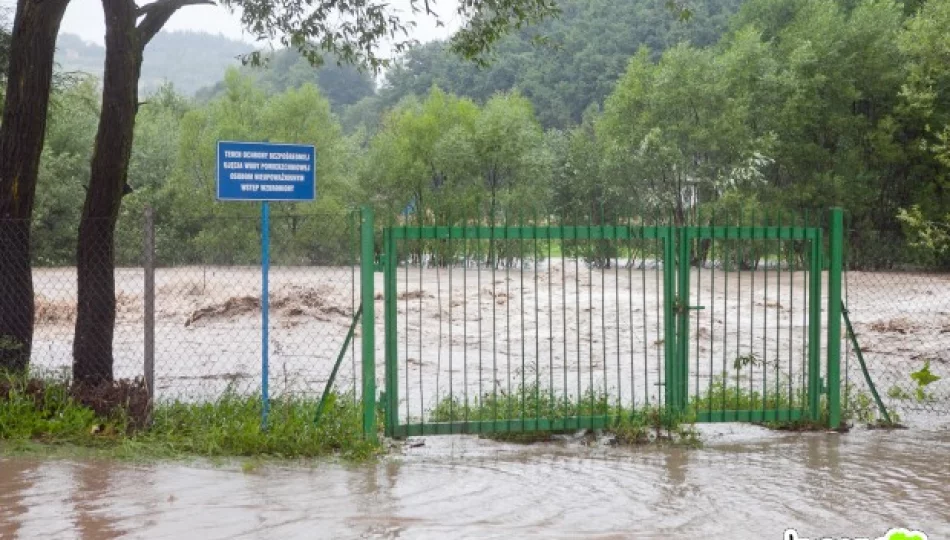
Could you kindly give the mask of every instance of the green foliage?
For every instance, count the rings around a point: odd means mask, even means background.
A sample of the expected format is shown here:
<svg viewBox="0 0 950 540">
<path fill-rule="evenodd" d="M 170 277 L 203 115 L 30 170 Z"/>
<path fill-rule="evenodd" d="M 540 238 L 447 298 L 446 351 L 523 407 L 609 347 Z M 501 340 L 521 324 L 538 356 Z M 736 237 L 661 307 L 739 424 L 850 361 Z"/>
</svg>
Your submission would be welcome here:
<svg viewBox="0 0 950 540">
<path fill-rule="evenodd" d="M 843 415 L 846 420 L 852 420 L 866 424 L 872 427 L 890 428 L 895 427 L 900 427 L 900 417 L 898 413 L 888 408 L 888 415 L 892 423 L 887 423 L 885 418 L 883 418 L 877 405 L 872 395 L 868 392 L 861 390 L 859 391 L 848 391 L 845 395 L 845 401 L 843 405 Z M 899 393 L 899 388 L 895 387 Z"/>
<path fill-rule="evenodd" d="M 4 335 L 0 335 L 0 351 L 15 351 L 21 349 L 24 345 L 18 341 L 13 337 Z"/>
<path fill-rule="evenodd" d="M 920 205 L 915 205 L 908 209 L 899 209 L 898 218 L 904 227 L 909 246 L 913 251 L 919 261 L 926 265 L 934 265 L 945 266 L 950 265 L 950 213 L 946 216 L 942 222 L 934 222 L 928 220 L 921 209 Z"/>
<path fill-rule="evenodd" d="M 226 94 L 204 106 L 183 112 L 178 123 L 177 154 L 173 161 L 147 165 L 152 170 L 168 178 L 154 187 L 145 185 L 141 199 L 154 205 L 161 220 L 156 242 L 159 252 L 174 256 L 176 262 L 205 262 L 221 264 L 249 263 L 259 258 L 259 232 L 246 224 L 258 217 L 259 208 L 251 204 L 215 204 L 216 143 L 220 140 L 263 140 L 311 144 L 319 148 L 317 161 L 318 197 L 317 202 L 279 205 L 273 212 L 275 227 L 286 227 L 290 232 L 273 233 L 278 242 L 288 242 L 274 246 L 278 263 L 318 262 L 331 264 L 349 261 L 352 254 L 347 207 L 355 202 L 352 150 L 327 102 L 315 86 L 310 85 L 269 96 L 255 86 L 252 79 L 233 70 L 227 74 Z M 292 215 L 314 216 L 309 219 L 295 220 Z M 134 215 L 134 205 L 126 208 Z M 148 163 L 143 155 L 143 168 Z"/>
<path fill-rule="evenodd" d="M 97 441 L 91 432 L 92 428 L 100 424 L 108 424 L 110 432 L 125 431 L 124 418 L 99 419 L 93 411 L 75 402 L 64 384 L 49 384 L 39 385 L 20 377 L 0 373 L 0 389 L 5 390 L 0 397 L 0 440 L 6 441 L 29 440 L 38 440 L 46 442 L 81 444 L 91 444 Z"/>
<path fill-rule="evenodd" d="M 326 97 L 335 113 L 341 113 L 345 108 L 354 104 L 375 94 L 375 82 L 369 73 L 347 64 L 340 64 L 332 59 L 316 68 L 296 51 L 291 49 L 284 49 L 267 56 L 262 65 L 242 67 L 241 73 L 253 79 L 256 85 L 263 89 L 269 94 L 278 94 L 310 84 L 318 87 L 322 95 Z M 197 101 L 204 102 L 220 97 L 227 91 L 227 82 L 222 81 L 208 81 L 206 87 L 196 93 Z"/>
<path fill-rule="evenodd" d="M 294 398 L 272 400 L 267 431 L 261 430 L 261 403 L 259 397 L 242 397 L 230 393 L 211 403 L 159 403 L 152 412 L 152 422 L 146 429 L 132 430 L 126 413 L 120 408 L 105 418 L 73 399 L 68 384 L 55 379 L 43 380 L 4 376 L 0 385 L 5 391 L 0 397 L 0 444 L 23 445 L 30 442 L 91 448 L 119 457 L 143 458 L 222 457 L 270 457 L 284 459 L 307 457 L 340 456 L 346 459 L 366 459 L 377 453 L 378 447 L 362 438 L 362 408 L 351 395 L 331 395 L 319 425 L 312 423 L 318 401 Z"/>
<path fill-rule="evenodd" d="M 359 181 L 365 196 L 389 219 L 394 219 L 414 200 L 416 208 L 441 213 L 440 218 L 486 217 L 500 223 L 506 215 L 528 214 L 545 208 L 544 181 L 551 165 L 541 129 L 528 102 L 518 95 L 497 95 L 481 109 L 470 101 L 433 88 L 424 102 L 407 102 L 389 114 L 381 130 L 371 139 Z M 424 219 L 420 210 L 411 220 Z"/>
<path fill-rule="evenodd" d="M 376 453 L 376 446 L 362 438 L 362 407 L 349 395 L 333 395 L 326 407 L 319 424 L 315 426 L 313 420 L 317 405 L 317 400 L 295 399 L 278 399 L 271 402 L 267 431 L 261 431 L 261 403 L 259 397 L 244 397 L 226 394 L 216 402 L 203 404 L 191 404 L 177 403 L 158 406 L 153 414 L 154 420 L 148 430 L 135 436 L 133 441 L 146 447 L 164 445 L 181 454 L 214 457 L 239 456 L 270 456 L 284 459 L 336 455 L 349 459 L 365 459 Z"/>
<path fill-rule="evenodd" d="M 627 408 L 611 403 L 611 398 L 601 391 L 589 389 L 581 397 L 561 395 L 534 385 L 520 385 L 512 394 L 502 390 L 487 393 L 472 402 L 465 402 L 456 397 L 448 396 L 440 400 L 430 414 L 430 422 L 447 422 L 513 420 L 540 418 L 554 420 L 576 417 L 608 417 L 612 419 L 606 430 L 614 435 L 620 444 L 640 444 L 658 440 L 670 440 L 677 443 L 693 446 L 700 444 L 690 418 L 664 409 L 653 407 Z M 548 439 L 552 433 L 515 432 L 491 434 L 491 439 L 528 442 Z"/>
<path fill-rule="evenodd" d="M 388 107 L 409 95 L 423 96 L 433 85 L 483 104 L 496 93 L 517 90 L 530 100 L 537 111 L 540 122 L 547 128 L 565 129 L 582 121 L 584 112 L 592 105 L 599 105 L 610 92 L 625 68 L 628 58 L 644 45 L 659 52 L 684 41 L 699 46 L 710 46 L 718 40 L 741 0 L 701 0 L 689 2 L 690 18 L 685 21 L 680 18 L 683 9 L 671 10 L 665 1 L 639 0 L 619 2 L 608 0 L 583 1 L 558 1 L 559 15 L 530 26 L 526 26 L 497 42 L 485 65 L 474 65 L 458 57 L 453 43 L 435 42 L 411 49 L 386 74 L 387 83 L 380 96 Z"/>
<path fill-rule="evenodd" d="M 779 381 L 778 385 L 773 384 L 763 392 L 750 388 L 755 383 L 744 382 L 738 379 L 728 382 L 721 377 L 716 377 L 703 394 L 693 399 L 690 404 L 694 411 L 742 410 L 799 409 L 808 409 L 807 389 L 798 387 L 794 388 L 790 391 L 787 378 Z M 753 354 L 741 360 L 759 363 Z M 747 366 L 755 364 L 739 364 Z M 737 359 L 737 365 L 741 359 Z"/>
<path fill-rule="evenodd" d="M 321 1 L 316 3 L 293 1 L 276 4 L 270 0 L 223 0 L 224 7 L 240 10 L 243 26 L 261 41 L 278 41 L 286 48 L 296 48 L 311 64 L 320 64 L 327 54 L 344 63 L 362 66 L 375 72 L 390 64 L 388 57 L 380 54 L 380 48 L 385 44 L 395 53 L 405 52 L 414 42 L 408 35 L 413 26 L 401 8 L 383 3 Z M 463 23 L 453 40 L 453 49 L 466 58 L 478 59 L 509 31 L 554 15 L 557 11 L 554 0 L 468 0 L 456 6 L 454 19 Z M 410 11 L 431 17 L 439 26 L 445 23 L 433 9 L 437 0 L 409 0 Z M 256 52 L 245 59 L 252 63 L 261 63 L 262 53 Z"/>
<path fill-rule="evenodd" d="M 900 400 L 914 400 L 918 402 L 924 402 L 933 400 L 933 395 L 927 391 L 928 387 L 942 378 L 932 373 L 930 369 L 930 362 L 928 359 L 921 369 L 910 374 L 910 378 L 913 382 L 914 386 L 913 390 L 909 392 L 901 386 L 897 385 L 893 385 L 888 391 L 888 396 L 893 399 Z"/>
</svg>

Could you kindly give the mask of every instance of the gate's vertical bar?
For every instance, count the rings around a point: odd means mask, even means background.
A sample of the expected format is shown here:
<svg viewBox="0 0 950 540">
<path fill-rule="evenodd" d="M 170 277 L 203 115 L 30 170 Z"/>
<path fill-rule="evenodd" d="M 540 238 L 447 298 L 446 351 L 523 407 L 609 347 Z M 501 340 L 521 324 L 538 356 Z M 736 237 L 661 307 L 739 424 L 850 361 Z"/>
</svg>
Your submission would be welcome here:
<svg viewBox="0 0 950 540">
<path fill-rule="evenodd" d="M 376 400 L 375 345 L 375 293 L 374 289 L 375 279 L 375 238 L 373 209 L 368 206 L 362 206 L 361 212 L 361 301 L 363 309 L 362 320 L 362 391 L 363 413 L 363 436 L 375 442 L 377 435 L 375 414 Z M 390 325 L 386 324 L 387 338 L 390 331 Z M 394 391 L 394 388 L 387 388 L 387 393 Z"/>
<path fill-rule="evenodd" d="M 842 295 L 843 246 L 843 233 L 844 229 L 843 212 L 842 208 L 833 208 L 831 212 L 830 235 L 830 262 L 828 280 L 828 314 L 827 345 L 828 355 L 827 366 L 829 423 L 831 428 L 838 428 L 840 424 L 840 374 L 842 313 L 841 315 Z"/>
<path fill-rule="evenodd" d="M 144 374 L 149 405 L 151 408 L 154 404 L 155 386 L 154 360 L 155 356 L 155 246 L 154 223 L 154 209 L 148 205 L 145 209 L 143 265 L 144 269 Z"/>
<path fill-rule="evenodd" d="M 662 229 L 665 237 L 663 243 L 663 294 L 664 354 L 664 374 L 665 378 L 664 395 L 664 407 L 673 410 L 676 406 L 675 395 L 676 381 L 675 368 L 677 355 L 676 340 L 677 335 L 674 309 L 676 272 L 675 263 L 675 229 L 672 224 Z"/>
<path fill-rule="evenodd" d="M 820 353 L 821 311 L 822 253 L 823 237 L 821 228 L 815 228 L 811 240 L 811 251 L 809 269 L 808 318 L 808 388 L 809 412 L 811 420 L 818 421 L 820 416 L 821 371 Z"/>
<path fill-rule="evenodd" d="M 399 260 L 394 228 L 391 226 L 384 231 L 383 238 L 384 298 L 385 351 L 386 411 L 386 428 L 390 436 L 395 436 L 395 431 L 399 422 L 399 402 L 398 339 L 398 326 L 397 313 L 398 305 L 397 282 L 397 271 Z M 406 391 L 407 413 L 409 404 L 409 371 L 407 365 L 406 374 Z M 406 349 L 408 355 L 408 320 L 406 326 L 407 330 Z M 423 263 L 420 262 L 420 276 Z"/>
</svg>

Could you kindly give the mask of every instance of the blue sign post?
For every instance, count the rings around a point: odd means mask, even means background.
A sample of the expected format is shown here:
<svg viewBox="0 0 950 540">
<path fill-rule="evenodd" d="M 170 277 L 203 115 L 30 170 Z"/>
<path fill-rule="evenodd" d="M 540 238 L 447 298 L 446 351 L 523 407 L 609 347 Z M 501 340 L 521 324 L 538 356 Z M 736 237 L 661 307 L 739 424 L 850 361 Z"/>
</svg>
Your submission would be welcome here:
<svg viewBox="0 0 950 540">
<path fill-rule="evenodd" d="M 269 411 L 269 301 L 270 201 L 281 201 L 296 202 L 313 201 L 316 197 L 316 151 L 314 146 L 300 145 L 220 141 L 217 150 L 217 200 L 222 201 L 262 201 L 262 237 L 262 293 L 261 297 L 262 319 L 262 429 L 266 429 Z"/>
</svg>

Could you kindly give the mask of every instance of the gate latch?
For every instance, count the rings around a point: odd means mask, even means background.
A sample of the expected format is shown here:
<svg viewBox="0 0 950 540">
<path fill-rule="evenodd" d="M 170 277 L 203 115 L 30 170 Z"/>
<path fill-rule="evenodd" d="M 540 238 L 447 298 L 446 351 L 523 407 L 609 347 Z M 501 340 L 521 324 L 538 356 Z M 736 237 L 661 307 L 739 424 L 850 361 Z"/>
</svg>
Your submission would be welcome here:
<svg viewBox="0 0 950 540">
<path fill-rule="evenodd" d="M 674 305 L 674 312 L 678 314 L 683 314 L 689 311 L 695 311 L 704 310 L 707 308 L 704 306 L 691 306 L 687 305 L 683 310 L 683 305 L 677 300 Z"/>
</svg>

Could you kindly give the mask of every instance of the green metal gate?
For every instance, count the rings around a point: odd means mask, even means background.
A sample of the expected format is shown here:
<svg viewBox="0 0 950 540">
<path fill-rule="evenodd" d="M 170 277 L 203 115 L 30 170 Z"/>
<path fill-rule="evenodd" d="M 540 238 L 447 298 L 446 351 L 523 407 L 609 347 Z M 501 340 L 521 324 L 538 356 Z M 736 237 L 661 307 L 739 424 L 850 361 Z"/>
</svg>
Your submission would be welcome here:
<svg viewBox="0 0 950 540">
<path fill-rule="evenodd" d="M 364 221 L 364 298 L 375 298 L 371 269 L 383 271 L 385 387 L 381 400 L 388 437 L 470 433 L 503 433 L 606 428 L 639 408 L 661 409 L 690 415 L 700 422 L 751 422 L 819 420 L 825 410 L 831 426 L 840 423 L 839 383 L 840 329 L 840 296 L 842 213 L 833 212 L 827 259 L 820 227 L 756 226 L 677 227 L 636 220 L 610 225 L 562 225 L 535 219 L 513 225 L 462 219 L 444 225 L 397 225 L 383 228 L 379 267 L 365 261 L 373 242 L 372 213 Z M 376 377 L 372 322 L 364 321 L 364 392 L 376 393 L 366 379 Z M 822 285 L 826 275 L 828 287 L 826 380 L 822 380 Z M 367 430 L 373 413 L 367 403 Z"/>
<path fill-rule="evenodd" d="M 819 418 L 822 260 L 822 230 L 818 228 L 790 227 L 711 227 L 679 228 L 677 287 L 677 333 L 675 406 L 684 409 L 690 406 L 700 422 L 750 422 L 793 421 Z M 694 264 L 697 247 L 705 244 L 722 264 L 705 268 Z M 756 265 L 764 265 L 746 272 L 729 269 L 729 264 L 740 266 L 749 258 L 742 252 L 753 251 Z M 804 254 L 800 261 L 782 255 Z"/>
</svg>

